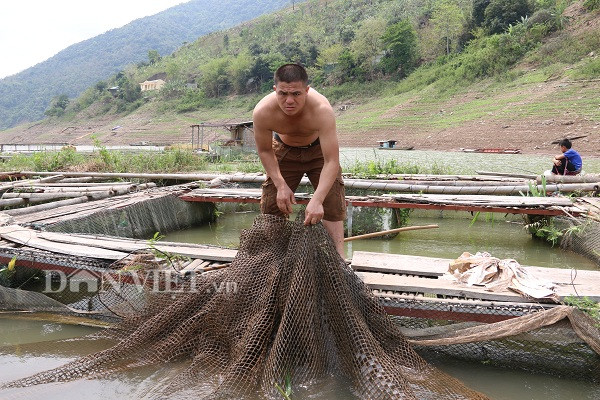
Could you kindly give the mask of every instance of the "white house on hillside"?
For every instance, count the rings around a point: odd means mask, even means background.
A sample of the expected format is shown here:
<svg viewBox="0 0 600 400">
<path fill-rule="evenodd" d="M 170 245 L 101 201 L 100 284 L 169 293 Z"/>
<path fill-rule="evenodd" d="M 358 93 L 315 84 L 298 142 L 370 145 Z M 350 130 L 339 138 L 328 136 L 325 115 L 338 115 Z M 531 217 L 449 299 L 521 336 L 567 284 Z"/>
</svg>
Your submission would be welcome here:
<svg viewBox="0 0 600 400">
<path fill-rule="evenodd" d="M 147 79 L 147 80 L 140 84 L 141 91 L 158 90 L 164 85 L 167 75 L 164 71 L 153 75 Z"/>
</svg>

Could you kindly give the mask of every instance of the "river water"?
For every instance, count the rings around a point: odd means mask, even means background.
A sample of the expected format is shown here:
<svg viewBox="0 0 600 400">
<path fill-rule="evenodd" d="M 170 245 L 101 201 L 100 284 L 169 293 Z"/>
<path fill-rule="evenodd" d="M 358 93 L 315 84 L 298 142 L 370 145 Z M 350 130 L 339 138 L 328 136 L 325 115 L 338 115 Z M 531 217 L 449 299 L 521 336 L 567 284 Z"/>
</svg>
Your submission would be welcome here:
<svg viewBox="0 0 600 400">
<path fill-rule="evenodd" d="M 93 332 L 94 328 L 50 322 L 23 319 L 4 314 L 0 318 L 0 384 L 62 365 L 77 358 L 106 348 L 108 344 L 93 340 L 79 340 L 75 342 L 55 342 L 60 339 L 77 338 Z M 600 384 L 571 379 L 560 379 L 549 375 L 495 368 L 478 363 L 446 362 L 435 366 L 463 381 L 466 385 L 487 395 L 493 400 L 592 400 L 600 398 Z M 131 371 L 120 372 L 110 378 L 76 381 L 63 384 L 50 384 L 4 391 L 0 390 L 0 398 L 4 400 L 14 399 L 33 400 L 78 400 L 135 399 L 149 398 L 147 394 L 161 387 L 165 380 L 175 375 L 182 364 L 173 363 L 154 368 L 149 367 Z M 308 389 L 306 395 L 293 397 L 294 400 L 347 400 L 353 398 L 346 387 L 337 382 Z M 194 395 L 178 395 L 168 397 L 174 400 L 194 400 Z"/>
<path fill-rule="evenodd" d="M 418 165 L 430 170 L 434 168 L 453 174 L 474 174 L 478 171 L 486 171 L 521 174 L 540 174 L 552 167 L 552 156 L 544 155 L 508 154 L 496 154 L 453 152 L 422 150 L 413 150 L 409 151 L 395 150 L 380 150 L 373 148 L 342 148 L 340 152 L 340 162 L 343 168 L 353 165 L 357 162 L 394 160 L 401 164 Z M 600 173 L 600 157 L 583 157 L 583 173 Z M 561 152 L 557 149 L 556 155 Z"/>
<path fill-rule="evenodd" d="M 570 251 L 561 250 L 558 246 L 552 247 L 546 243 L 534 238 L 527 233 L 518 217 L 508 221 L 496 214 L 481 215 L 474 221 L 466 217 L 466 213 L 446 212 L 424 212 L 416 210 L 412 212 L 409 221 L 409 225 L 424 225 L 437 224 L 439 228 L 433 229 L 403 232 L 391 240 L 371 239 L 346 242 L 346 257 L 351 259 L 353 251 L 367 251 L 454 259 L 466 251 L 473 254 L 485 251 L 498 258 L 513 258 L 521 264 L 553 268 L 599 269 L 597 265 L 589 259 Z M 249 228 L 257 213 L 253 211 L 221 215 L 216 223 L 168 234 L 166 240 L 180 242 L 203 243 L 229 247 L 237 247 L 239 243 L 239 233 L 242 229 Z"/>
</svg>

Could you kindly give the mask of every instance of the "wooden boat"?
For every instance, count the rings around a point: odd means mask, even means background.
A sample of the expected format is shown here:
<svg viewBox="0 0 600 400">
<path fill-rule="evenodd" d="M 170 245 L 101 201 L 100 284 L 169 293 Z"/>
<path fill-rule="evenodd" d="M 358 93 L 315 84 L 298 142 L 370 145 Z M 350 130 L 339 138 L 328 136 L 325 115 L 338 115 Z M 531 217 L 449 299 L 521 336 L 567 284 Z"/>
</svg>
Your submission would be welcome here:
<svg viewBox="0 0 600 400">
<path fill-rule="evenodd" d="M 379 147 L 376 149 L 383 150 L 404 150 L 406 151 L 415 149 L 414 148 L 414 146 L 410 146 L 408 147 Z"/>
<path fill-rule="evenodd" d="M 385 139 L 387 140 L 380 140 L 378 141 L 379 145 L 377 148 L 383 150 L 413 150 L 414 146 L 397 147 L 396 145 L 397 141 L 395 140 L 391 140 Z"/>
<path fill-rule="evenodd" d="M 503 149 L 505 148 L 482 148 L 474 149 L 460 148 L 460 151 L 464 152 L 477 153 L 487 153 L 508 154 L 517 154 L 522 153 L 520 149 L 509 148 Z"/>
</svg>

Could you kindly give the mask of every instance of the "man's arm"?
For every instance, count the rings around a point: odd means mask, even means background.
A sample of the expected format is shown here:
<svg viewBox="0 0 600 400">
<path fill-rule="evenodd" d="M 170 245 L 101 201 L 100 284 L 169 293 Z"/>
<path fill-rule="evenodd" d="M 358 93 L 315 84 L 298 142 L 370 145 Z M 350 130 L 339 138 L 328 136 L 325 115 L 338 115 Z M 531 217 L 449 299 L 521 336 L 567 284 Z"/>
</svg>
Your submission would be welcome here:
<svg viewBox="0 0 600 400">
<path fill-rule="evenodd" d="M 285 214 L 291 214 L 292 210 L 292 204 L 296 204 L 294 194 L 286 183 L 281 174 L 277 160 L 272 148 L 273 132 L 265 127 L 265 119 L 264 110 L 255 109 L 253 116 L 254 133 L 257 150 L 259 157 L 268 177 L 272 180 L 277 190 L 277 204 L 279 209 Z"/>
<path fill-rule="evenodd" d="M 561 155 L 557 155 L 554 157 L 553 164 L 558 166 L 561 165 L 563 159 L 564 159 L 567 157 L 563 154 L 559 154 Z"/>
<path fill-rule="evenodd" d="M 317 223 L 322 220 L 324 213 L 323 202 L 330 190 L 337 176 L 339 169 L 339 146 L 337 136 L 335 120 L 335 116 L 332 107 L 324 107 L 321 117 L 321 127 L 319 131 L 319 140 L 324 159 L 324 165 L 320 175 L 318 186 L 309 203 L 305 211 L 306 217 L 304 223 L 306 225 Z"/>
</svg>

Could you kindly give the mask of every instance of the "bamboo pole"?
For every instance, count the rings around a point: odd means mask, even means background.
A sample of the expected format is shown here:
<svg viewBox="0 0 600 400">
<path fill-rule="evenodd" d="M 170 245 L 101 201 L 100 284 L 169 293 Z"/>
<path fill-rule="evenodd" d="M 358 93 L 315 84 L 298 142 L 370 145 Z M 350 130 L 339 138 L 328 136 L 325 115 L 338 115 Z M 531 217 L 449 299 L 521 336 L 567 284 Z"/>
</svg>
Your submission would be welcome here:
<svg viewBox="0 0 600 400">
<path fill-rule="evenodd" d="M 78 178 L 66 178 L 61 181 L 61 182 L 66 183 L 85 183 L 89 182 L 98 181 L 99 179 L 100 178 L 88 177 L 80 177 Z"/>
<path fill-rule="evenodd" d="M 470 187 L 462 186 L 455 186 L 414 185 L 392 182 L 382 182 L 350 179 L 346 179 L 344 183 L 347 188 L 401 192 L 444 194 L 474 194 L 497 195 L 517 195 L 521 193 L 528 193 L 530 189 L 528 185 L 500 186 L 474 186 Z M 92 173 L 60 172 L 66 176 L 89 176 L 111 178 L 138 179 L 166 179 L 170 180 L 205 181 L 217 178 L 221 179 L 225 182 L 263 183 L 267 177 L 260 175 L 236 174 L 231 175 L 207 174 L 165 174 L 121 173 Z M 599 183 L 588 183 L 586 184 L 568 184 L 546 185 L 546 192 L 599 191 Z M 53 174 L 59 174 L 51 172 L 39 172 L 23 171 L 22 174 L 29 176 Z M 299 185 L 310 185 L 309 179 L 303 178 Z M 538 184 L 537 189 L 542 192 L 542 186 Z"/>
<path fill-rule="evenodd" d="M 344 242 L 346 242 L 360 239 L 364 239 L 382 236 L 388 234 L 398 233 L 401 232 L 415 230 L 439 228 L 439 225 L 427 225 L 423 226 L 412 226 L 382 231 L 371 233 L 344 238 Z"/>
<path fill-rule="evenodd" d="M 18 205 L 28 203 L 37 203 L 56 200 L 56 199 L 75 198 L 83 196 L 87 196 L 94 200 L 131 193 L 131 188 L 127 187 L 122 188 L 115 188 L 115 190 L 91 191 L 54 192 L 48 193 L 4 193 L 0 201 L 0 206 L 4 205 L 1 201 L 6 200 L 22 199 L 22 203 L 16 203 L 13 205 Z M 150 182 L 145 184 L 138 185 L 134 190 L 140 190 L 155 187 L 155 183 Z"/>
<path fill-rule="evenodd" d="M 138 184 L 129 181 L 117 182 L 84 182 L 80 183 L 76 182 L 66 182 L 62 181 L 57 183 L 37 183 L 32 186 L 34 188 L 59 187 L 91 187 L 114 186 L 136 185 Z"/>
<path fill-rule="evenodd" d="M 101 196 L 110 196 L 110 191 L 87 192 L 81 191 L 75 191 L 71 192 L 64 192 L 42 193 L 5 193 L 2 197 L 2 199 L 14 199 L 18 198 L 23 199 L 27 199 L 31 202 L 51 201 L 56 199 L 80 197 L 87 194 L 92 195 L 97 194 Z"/>
<path fill-rule="evenodd" d="M 521 178 L 528 179 L 535 179 L 539 176 L 538 175 L 532 174 L 528 174 L 506 173 L 499 172 L 483 171 L 476 171 L 477 174 L 482 175 L 498 176 L 505 177 Z"/>
<path fill-rule="evenodd" d="M 65 200 L 61 200 L 49 203 L 32 206 L 28 207 L 20 208 L 9 210 L 3 212 L 11 216 L 18 216 L 52 209 L 64 206 L 73 205 L 82 203 L 90 201 L 90 197 L 86 196 L 82 196 L 74 198 Z M 0 200 L 0 206 L 1 204 L 3 200 Z M 101 198 L 95 198 L 98 200 Z M 24 199 L 20 199 L 24 201 Z"/>
<path fill-rule="evenodd" d="M 105 186 L 96 186 L 88 187 L 89 186 L 80 187 L 82 186 L 74 187 L 69 186 L 65 187 L 45 187 L 35 186 L 26 188 L 26 190 L 33 193 L 38 192 L 48 193 L 71 192 L 82 192 L 86 193 L 91 192 L 110 191 L 117 192 L 117 191 L 121 192 L 127 189 L 129 192 L 137 190 L 138 185 L 134 184 L 129 185 Z M 15 191 L 14 193 L 19 193 Z"/>
<path fill-rule="evenodd" d="M 0 199 L 0 207 L 12 207 L 24 205 L 27 203 L 27 199 L 19 198 L 15 198 L 11 199 Z"/>
<path fill-rule="evenodd" d="M 552 174 L 554 175 L 549 175 L 545 176 L 546 182 L 559 183 L 595 183 L 600 182 L 600 174 L 571 175 L 556 175 Z M 537 177 L 537 184 L 541 183 L 542 179 L 541 177 Z"/>
<path fill-rule="evenodd" d="M 8 190 L 19 187 L 26 187 L 34 184 L 41 183 L 52 182 L 56 182 L 61 180 L 65 177 L 59 174 L 58 175 L 54 175 L 39 179 L 31 180 L 26 180 L 14 181 L 0 186 L 0 192 Z"/>
<path fill-rule="evenodd" d="M 440 180 L 438 181 L 432 180 L 401 180 L 394 182 L 398 183 L 414 185 L 444 186 L 458 187 L 481 186 L 514 186 L 527 185 L 529 181 L 523 180 L 517 181 L 513 180 L 501 181 L 453 181 Z M 378 180 L 374 182 L 390 182 L 389 180 L 387 181 Z M 530 181 L 534 183 L 536 181 Z"/>
<path fill-rule="evenodd" d="M 413 185 L 397 183 L 388 183 L 346 180 L 345 183 L 346 188 L 355 188 L 369 190 L 389 191 L 414 193 L 468 195 L 517 195 L 530 192 L 530 185 L 500 186 L 471 186 L 473 187 L 459 186 L 454 187 L 449 186 Z M 586 191 L 595 191 L 600 190 L 600 183 L 589 183 L 585 184 L 561 184 L 545 185 L 546 192 L 563 192 Z M 540 185 L 534 186 L 541 192 L 544 188 Z"/>
<path fill-rule="evenodd" d="M 68 177 L 87 177 L 102 178 L 145 179 L 158 180 L 156 179 L 167 180 L 196 181 L 209 181 L 216 178 L 224 178 L 236 182 L 264 182 L 266 176 L 262 175 L 254 175 L 243 174 L 235 175 L 213 174 L 167 174 L 145 173 L 111 173 L 89 172 L 45 172 L 23 171 L 22 174 L 26 176 L 49 176 L 61 174 Z"/>
</svg>

